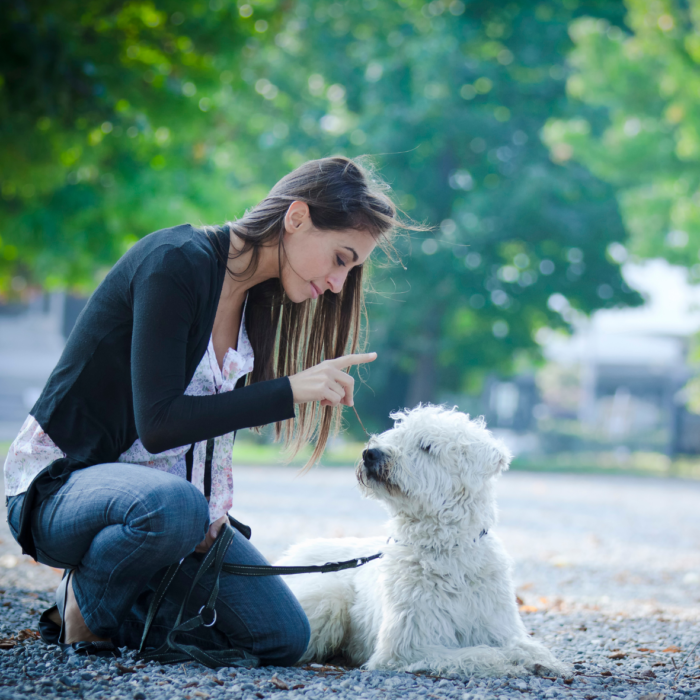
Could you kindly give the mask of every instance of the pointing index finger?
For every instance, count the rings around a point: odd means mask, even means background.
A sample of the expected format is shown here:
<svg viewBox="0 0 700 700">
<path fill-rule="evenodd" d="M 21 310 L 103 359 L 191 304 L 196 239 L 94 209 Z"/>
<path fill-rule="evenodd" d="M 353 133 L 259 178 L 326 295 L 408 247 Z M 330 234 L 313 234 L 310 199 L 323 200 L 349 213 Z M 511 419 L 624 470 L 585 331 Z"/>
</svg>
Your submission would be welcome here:
<svg viewBox="0 0 700 700">
<path fill-rule="evenodd" d="M 375 351 L 370 353 L 361 353 L 342 356 L 329 361 L 338 369 L 343 369 L 360 364 L 374 361 L 378 355 Z"/>
</svg>

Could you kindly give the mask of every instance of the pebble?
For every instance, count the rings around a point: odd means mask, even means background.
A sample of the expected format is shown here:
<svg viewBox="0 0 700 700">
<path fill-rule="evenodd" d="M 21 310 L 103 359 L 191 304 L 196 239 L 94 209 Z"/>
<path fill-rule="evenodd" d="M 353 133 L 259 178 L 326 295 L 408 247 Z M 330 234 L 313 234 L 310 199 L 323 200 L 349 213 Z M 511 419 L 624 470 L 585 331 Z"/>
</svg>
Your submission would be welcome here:
<svg viewBox="0 0 700 700">
<path fill-rule="evenodd" d="M 546 612 L 525 615 L 526 627 L 564 660 L 575 663 L 573 678 L 552 680 L 535 676 L 522 678 L 440 678 L 396 672 L 371 672 L 339 666 L 271 667 L 252 669 L 208 669 L 194 662 L 164 666 L 152 663 L 120 676 L 116 662 L 93 657 L 88 659 L 64 655 L 59 649 L 29 638 L 0 653 L 0 700 L 42 700 L 53 695 L 69 700 L 257 700 L 263 698 L 311 700 L 332 697 L 336 700 L 424 700 L 429 697 L 450 700 L 536 700 L 540 698 L 583 700 L 594 696 L 598 700 L 684 700 L 700 698 L 697 660 L 690 659 L 679 675 L 672 662 L 679 668 L 699 637 L 696 622 L 649 617 L 616 619 L 597 611 L 577 610 L 566 613 Z M 0 636 L 11 636 L 25 628 L 29 602 L 36 610 L 49 605 L 50 593 L 40 593 L 38 598 L 28 599 L 24 590 L 8 589 L 2 599 L 11 605 L 0 608 Z M 612 640 L 611 648 L 625 652 L 623 659 L 610 660 L 611 650 L 591 641 Z M 125 650 L 119 664 L 132 668 L 138 665 L 134 651 Z M 290 690 L 280 690 L 270 681 L 275 674 Z M 662 652 L 669 647 L 680 648 L 680 652 Z M 657 651 L 640 653 L 639 648 L 652 648 Z M 199 685 L 183 688 L 194 681 Z"/>
<path fill-rule="evenodd" d="M 696 534 L 700 526 L 698 483 L 557 475 L 551 477 L 513 473 L 500 482 L 501 534 L 509 552 L 515 557 L 518 592 L 536 612 L 522 613 L 526 628 L 563 660 L 574 664 L 571 683 L 534 676 L 521 678 L 440 678 L 396 672 L 370 672 L 338 666 L 330 670 L 320 665 L 293 668 L 207 669 L 193 662 L 166 666 L 150 663 L 132 673 L 121 674 L 115 663 L 104 659 L 74 657 L 31 637 L 0 653 L 0 700 L 45 700 L 56 697 L 68 700 L 317 700 L 375 700 L 538 700 L 542 698 L 584 700 L 700 700 L 700 650 L 678 671 L 700 638 L 698 586 L 700 567 Z M 251 510 L 236 515 L 256 531 L 271 559 L 284 548 L 290 513 L 304 513 L 294 521 L 294 529 L 309 528 L 308 537 L 331 527 L 358 536 L 377 534 L 385 515 L 372 516 L 367 502 L 352 501 L 353 477 L 338 470 L 318 470 L 299 481 L 283 469 L 275 472 L 245 469 L 237 472 L 239 500 Z M 50 605 L 56 572 L 24 561 L 12 545 L 10 532 L 0 530 L 0 558 L 10 554 L 20 560 L 0 560 L 0 638 L 10 638 L 27 629 L 36 630 L 39 613 Z M 126 651 L 119 662 L 128 667 L 139 665 L 134 652 Z M 289 689 L 277 689 L 271 681 L 275 674 Z M 289 508 L 278 513 L 282 497 L 290 499 Z M 338 488 L 328 495 L 336 480 Z"/>
</svg>

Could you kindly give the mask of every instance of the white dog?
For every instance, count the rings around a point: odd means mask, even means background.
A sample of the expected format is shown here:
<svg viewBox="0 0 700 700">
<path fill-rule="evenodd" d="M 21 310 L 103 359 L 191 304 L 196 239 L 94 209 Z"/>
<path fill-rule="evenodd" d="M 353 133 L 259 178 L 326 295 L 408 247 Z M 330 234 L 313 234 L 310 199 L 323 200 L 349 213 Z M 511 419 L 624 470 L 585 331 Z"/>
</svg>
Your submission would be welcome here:
<svg viewBox="0 0 700 700">
<path fill-rule="evenodd" d="M 391 515 L 389 541 L 383 538 L 316 539 L 290 547 L 278 565 L 304 565 L 343 560 L 383 551 L 383 557 L 359 568 L 336 573 L 302 575 L 285 577 L 309 618 L 312 636 L 302 662 L 323 662 L 338 654 L 367 669 L 388 669 L 438 674 L 481 675 L 568 674 L 569 668 L 527 633 L 520 618 L 510 571 L 511 562 L 493 529 L 498 515 L 493 492 L 496 477 L 508 467 L 511 456 L 507 448 L 486 429 L 483 419 L 471 420 L 464 413 L 433 406 L 420 406 L 413 410 L 394 414 L 395 427 L 370 439 L 356 474 L 364 495 L 381 500 Z"/>
</svg>

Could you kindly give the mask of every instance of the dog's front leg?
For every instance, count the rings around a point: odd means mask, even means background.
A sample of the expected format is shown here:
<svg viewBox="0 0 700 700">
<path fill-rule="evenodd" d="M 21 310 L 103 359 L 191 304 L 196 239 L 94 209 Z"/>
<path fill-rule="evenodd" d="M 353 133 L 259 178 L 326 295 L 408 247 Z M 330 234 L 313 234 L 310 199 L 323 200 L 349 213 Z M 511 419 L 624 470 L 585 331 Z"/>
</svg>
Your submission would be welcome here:
<svg viewBox="0 0 700 700">
<path fill-rule="evenodd" d="M 389 614 L 385 611 L 374 651 L 363 667 L 369 670 L 399 670 L 409 672 L 425 672 L 433 674 L 469 676 L 498 676 L 503 675 L 520 676 L 535 672 L 532 668 L 528 668 L 526 656 L 521 649 L 519 654 L 513 654 L 512 650 L 484 645 L 456 648 L 421 643 L 425 636 L 428 621 L 422 620 L 412 609 L 398 609 L 394 607 Z"/>
<path fill-rule="evenodd" d="M 402 625 L 398 624 L 396 620 L 387 620 L 385 616 L 379 631 L 375 648 L 370 657 L 363 667 L 370 671 L 376 671 L 402 668 L 406 664 L 407 654 L 406 641 L 402 635 Z"/>
<path fill-rule="evenodd" d="M 392 629 L 391 624 L 382 629 L 376 649 L 364 667 L 370 670 L 399 670 L 413 673 L 424 672 L 437 675 L 483 676 L 526 675 L 530 673 L 525 666 L 514 664 L 500 648 L 483 645 L 456 649 L 435 645 L 424 645 L 417 647 L 410 645 L 411 636 L 401 635 L 406 630 Z"/>
<path fill-rule="evenodd" d="M 503 650 L 509 663 L 527 668 L 530 673 L 548 676 L 572 676 L 573 668 L 568 664 L 557 659 L 551 651 L 541 644 L 529 638 L 525 638 L 514 642 Z"/>
<path fill-rule="evenodd" d="M 429 624 L 427 620 L 423 620 L 411 609 L 398 609 L 394 608 L 389 615 L 385 609 L 374 652 L 363 667 L 369 670 L 398 670 L 410 672 L 426 672 L 436 674 L 481 675 L 500 675 L 513 674 L 514 668 L 500 649 L 483 645 L 469 648 L 450 648 L 439 645 L 427 645 L 421 642 L 424 638 Z"/>
<path fill-rule="evenodd" d="M 559 661 L 542 645 L 526 642 L 507 647 L 494 647 L 483 645 L 455 649 L 438 646 L 427 646 L 415 651 L 421 652 L 421 657 L 401 669 L 409 672 L 425 672 L 442 675 L 513 676 L 523 676 L 531 674 L 550 675 L 570 675 L 571 670 L 568 665 Z"/>
<path fill-rule="evenodd" d="M 482 676 L 523 675 L 528 674 L 524 667 L 513 665 L 500 648 L 483 645 L 459 648 L 449 648 L 436 645 L 422 647 L 419 651 L 419 657 L 401 669 L 408 672 L 425 672 L 437 675 Z"/>
<path fill-rule="evenodd" d="M 376 670 L 401 669 L 413 655 L 410 643 L 414 636 L 405 633 L 407 629 L 411 624 L 413 616 L 410 611 L 392 611 L 389 615 L 385 609 L 373 653 L 363 666 L 369 670 Z"/>
</svg>

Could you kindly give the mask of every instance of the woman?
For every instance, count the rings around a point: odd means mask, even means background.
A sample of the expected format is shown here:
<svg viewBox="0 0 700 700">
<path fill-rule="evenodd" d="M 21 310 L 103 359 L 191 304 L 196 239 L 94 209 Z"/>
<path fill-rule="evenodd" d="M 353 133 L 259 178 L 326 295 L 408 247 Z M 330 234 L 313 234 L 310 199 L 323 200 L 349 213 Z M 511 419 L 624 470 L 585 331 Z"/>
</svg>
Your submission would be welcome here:
<svg viewBox="0 0 700 700">
<path fill-rule="evenodd" d="M 115 265 L 82 311 L 60 360 L 7 456 L 5 474 L 9 526 L 24 551 L 47 565 L 67 569 L 58 609 L 49 616 L 61 629 L 61 640 L 76 652 L 91 653 L 120 646 L 137 647 L 151 598 L 167 567 L 186 557 L 153 625 L 149 644 L 161 645 L 173 623 L 179 603 L 191 585 L 201 557 L 213 544 L 232 504 L 231 451 L 235 430 L 275 423 L 278 437 L 283 428 L 297 448 L 317 436 L 314 458 L 320 456 L 342 405 L 353 405 L 353 379 L 343 369 L 375 359 L 375 354 L 342 355 L 357 348 L 362 302 L 362 266 L 377 244 L 384 245 L 395 223 L 395 208 L 382 187 L 357 163 L 341 156 L 308 162 L 282 179 L 262 202 L 237 221 L 221 227 L 178 226 L 153 233 L 134 245 Z M 287 586 L 277 577 L 257 578 L 225 576 L 216 606 L 217 624 L 189 633 L 189 643 L 213 649 L 234 649 L 262 664 L 294 664 L 308 643 L 308 621 Z M 265 564 L 264 558 L 237 532 L 225 558 L 228 563 Z M 214 583 L 205 578 L 193 590 L 188 612 L 196 615 Z"/>
</svg>

